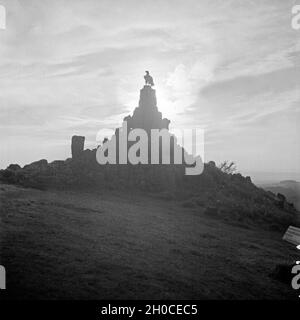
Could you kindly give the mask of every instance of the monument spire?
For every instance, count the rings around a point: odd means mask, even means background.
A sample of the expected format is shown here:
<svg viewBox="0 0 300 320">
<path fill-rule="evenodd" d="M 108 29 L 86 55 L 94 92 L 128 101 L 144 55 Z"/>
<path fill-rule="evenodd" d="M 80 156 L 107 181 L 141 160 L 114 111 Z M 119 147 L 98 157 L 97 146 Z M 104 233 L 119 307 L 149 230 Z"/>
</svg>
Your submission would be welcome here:
<svg viewBox="0 0 300 320">
<path fill-rule="evenodd" d="M 128 116 L 123 119 L 127 121 L 128 128 L 130 129 L 139 128 L 147 130 L 156 129 L 168 129 L 170 121 L 166 118 L 162 119 L 162 113 L 158 109 L 157 105 L 156 92 L 152 87 L 154 84 L 153 79 L 150 75 L 149 71 L 146 71 L 146 75 L 144 77 L 145 81 L 145 85 L 140 91 L 139 105 L 134 111 L 132 116 Z"/>
</svg>

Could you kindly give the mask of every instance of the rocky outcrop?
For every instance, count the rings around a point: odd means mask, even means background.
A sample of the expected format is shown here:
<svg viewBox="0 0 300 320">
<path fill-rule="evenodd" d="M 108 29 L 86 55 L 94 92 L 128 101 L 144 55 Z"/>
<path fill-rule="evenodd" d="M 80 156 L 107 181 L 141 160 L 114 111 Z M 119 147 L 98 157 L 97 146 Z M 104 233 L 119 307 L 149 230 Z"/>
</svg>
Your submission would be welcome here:
<svg viewBox="0 0 300 320">
<path fill-rule="evenodd" d="M 282 193 L 278 193 L 277 196 L 277 200 L 276 202 L 278 207 L 287 211 L 293 211 L 294 209 L 294 205 L 291 203 L 287 202 L 287 200 L 285 196 L 286 195 L 280 194 Z"/>
<path fill-rule="evenodd" d="M 22 168 L 25 170 L 38 171 L 42 171 L 47 170 L 48 166 L 48 161 L 45 159 L 41 159 L 43 160 L 36 161 L 28 165 L 26 165 Z"/>
<path fill-rule="evenodd" d="M 10 164 L 7 168 L 7 170 L 16 171 L 21 169 L 21 167 L 17 164 Z"/>
<path fill-rule="evenodd" d="M 244 177 L 240 174 L 231 174 L 224 172 L 217 167 L 213 160 L 204 165 L 204 170 L 201 175 L 189 176 L 185 175 L 185 164 L 179 165 L 164 165 L 160 163 L 156 165 L 149 164 L 125 165 L 120 164 L 112 165 L 99 165 L 96 160 L 97 149 L 89 150 L 84 150 L 85 136 L 73 136 L 71 148 L 72 158 L 62 161 L 56 161 L 49 163 L 45 160 L 40 160 L 21 168 L 17 165 L 11 165 L 5 170 L 0 170 L 0 180 L 25 186 L 40 188 L 81 188 L 85 190 L 108 190 L 115 189 L 127 191 L 131 190 L 165 194 L 169 197 L 183 202 L 184 207 L 196 210 L 200 207 L 204 208 L 204 213 L 217 217 L 225 218 L 231 221 L 240 221 L 247 220 L 259 223 L 264 222 L 269 226 L 276 224 L 284 228 L 293 222 L 295 215 L 295 209 L 286 200 L 284 196 L 270 193 L 256 187 L 252 182 L 250 177 Z M 141 128 L 148 132 L 152 129 L 168 129 L 170 121 L 162 116 L 158 109 L 155 90 L 146 85 L 140 91 L 139 105 L 132 114 L 124 118 L 127 123 L 127 135 L 132 129 Z M 173 142 L 171 138 L 170 159 L 172 164 L 172 150 Z M 118 152 L 118 140 L 116 139 Z M 116 137 L 118 132 L 116 128 Z"/>
</svg>

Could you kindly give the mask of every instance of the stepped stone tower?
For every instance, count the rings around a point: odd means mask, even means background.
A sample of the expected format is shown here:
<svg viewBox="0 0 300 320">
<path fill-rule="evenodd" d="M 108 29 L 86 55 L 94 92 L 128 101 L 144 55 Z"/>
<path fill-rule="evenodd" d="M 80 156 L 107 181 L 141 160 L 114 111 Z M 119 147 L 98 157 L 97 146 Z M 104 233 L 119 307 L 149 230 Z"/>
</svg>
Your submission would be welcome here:
<svg viewBox="0 0 300 320">
<path fill-rule="evenodd" d="M 152 87 L 154 84 L 152 77 L 148 74 L 145 78 L 146 83 L 140 91 L 139 105 L 135 109 L 132 116 L 130 115 L 127 116 L 122 120 L 127 122 L 127 134 L 132 130 L 137 128 L 145 130 L 148 134 L 148 150 L 149 164 L 151 157 L 151 129 L 169 129 L 170 120 L 166 118 L 162 118 L 162 113 L 158 109 L 157 105 L 156 92 Z M 118 133 L 120 129 L 118 128 L 115 132 L 117 147 L 117 159 L 119 159 L 119 144 Z M 160 164 L 161 162 L 161 152 L 162 154 L 161 137 L 160 139 L 159 151 L 160 157 Z M 170 139 L 170 148 L 173 154 L 173 136 Z M 135 142 L 128 142 L 127 146 L 129 147 Z M 151 77 L 150 82 L 148 77 Z"/>
<path fill-rule="evenodd" d="M 152 129 L 164 129 L 162 128 L 168 129 L 169 127 L 170 120 L 166 119 L 167 118 L 162 119 L 162 113 L 158 111 L 157 105 L 156 94 L 155 90 L 150 87 L 149 85 L 145 85 L 140 91 L 139 105 L 134 111 L 132 116 L 128 116 L 124 118 L 124 121 L 127 121 L 127 125 L 129 129 L 140 128 L 149 131 Z"/>
</svg>

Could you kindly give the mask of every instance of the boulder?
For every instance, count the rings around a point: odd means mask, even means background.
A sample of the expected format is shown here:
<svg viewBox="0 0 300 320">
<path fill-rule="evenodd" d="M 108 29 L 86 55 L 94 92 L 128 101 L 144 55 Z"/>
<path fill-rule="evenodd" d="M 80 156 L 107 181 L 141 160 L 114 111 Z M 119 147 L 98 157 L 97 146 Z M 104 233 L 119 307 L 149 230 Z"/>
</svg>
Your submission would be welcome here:
<svg viewBox="0 0 300 320">
<path fill-rule="evenodd" d="M 210 167 L 215 168 L 216 166 L 216 165 L 215 161 L 209 161 L 207 165 Z"/>
<path fill-rule="evenodd" d="M 252 183 L 251 177 L 250 176 L 246 176 L 245 179 L 247 183 Z"/>
<path fill-rule="evenodd" d="M 20 165 L 16 164 L 10 164 L 7 168 L 7 170 L 16 171 L 21 169 Z"/>
<path fill-rule="evenodd" d="M 48 161 L 45 159 L 40 159 L 42 160 L 36 161 L 28 165 L 26 165 L 22 168 L 25 170 L 30 170 L 39 171 L 44 170 L 48 168 Z"/>
<path fill-rule="evenodd" d="M 283 194 L 279 193 L 278 192 L 277 196 L 280 201 L 285 202 L 286 200 L 286 198 Z"/>
<path fill-rule="evenodd" d="M 56 160 L 54 161 L 49 164 L 52 168 L 58 169 L 61 168 L 65 166 L 66 161 L 60 160 Z"/>
<path fill-rule="evenodd" d="M 286 198 L 283 194 L 279 193 L 277 195 L 277 201 L 276 203 L 279 208 L 284 209 L 286 205 Z"/>
</svg>

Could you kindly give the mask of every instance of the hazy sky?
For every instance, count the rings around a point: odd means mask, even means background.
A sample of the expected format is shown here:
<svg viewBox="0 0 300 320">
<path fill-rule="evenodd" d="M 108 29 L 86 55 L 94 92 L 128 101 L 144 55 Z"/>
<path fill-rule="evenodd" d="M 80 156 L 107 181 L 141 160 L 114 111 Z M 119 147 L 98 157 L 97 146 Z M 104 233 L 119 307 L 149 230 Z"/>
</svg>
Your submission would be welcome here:
<svg viewBox="0 0 300 320">
<path fill-rule="evenodd" d="M 7 29 L 0 32 L 0 169 L 11 163 L 25 164 L 44 158 L 49 160 L 62 159 L 70 156 L 70 139 L 73 134 L 86 135 L 87 147 L 95 147 L 97 130 L 105 128 L 111 129 L 121 125 L 121 120 L 137 106 L 145 70 L 150 70 L 156 84 L 158 105 L 164 116 L 169 117 L 173 127 L 188 128 L 203 126 L 206 132 L 205 151 L 205 161 L 212 160 L 219 162 L 226 159 L 236 161 L 240 172 L 252 171 L 300 172 L 300 149 L 299 145 L 300 129 L 300 32 L 291 28 L 291 8 L 298 1 L 280 0 L 257 1 L 245 0 L 143 1 L 63 0 L 0 0 L 7 10 Z"/>
</svg>

